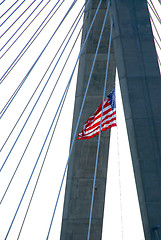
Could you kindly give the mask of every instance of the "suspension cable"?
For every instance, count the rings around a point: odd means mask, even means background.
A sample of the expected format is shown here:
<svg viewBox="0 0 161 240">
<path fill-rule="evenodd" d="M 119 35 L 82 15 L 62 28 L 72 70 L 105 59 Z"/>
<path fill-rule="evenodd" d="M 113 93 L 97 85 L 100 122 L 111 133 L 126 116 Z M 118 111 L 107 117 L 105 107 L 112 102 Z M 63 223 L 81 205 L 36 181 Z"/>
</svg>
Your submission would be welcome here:
<svg viewBox="0 0 161 240">
<path fill-rule="evenodd" d="M 68 92 L 69 87 L 68 87 L 63 100 L 58 116 L 58 117 L 55 124 L 54 129 L 52 133 L 52 135 L 49 142 L 44 158 L 38 175 L 33 191 L 27 208 L 25 215 L 23 219 L 23 220 L 18 236 L 17 240 L 19 239 L 21 232 L 27 216 L 32 200 L 34 196 L 35 190 L 36 192 L 37 185 L 39 181 L 41 174 L 42 171 L 45 163 L 48 152 L 54 135 L 59 119 L 63 106 L 65 102 L 66 97 Z M 75 44 L 78 39 L 79 36 L 82 29 L 82 27 L 79 32 L 71 50 L 71 53 Z M 60 78 L 60 76 L 63 71 L 65 67 L 66 63 L 65 63 L 63 67 L 62 71 L 59 76 Z M 70 55 L 70 53 L 66 61 L 67 62 Z M 52 96 L 52 93 L 51 94 Z"/>
<path fill-rule="evenodd" d="M 41 1 L 34 9 L 29 15 L 18 28 L 14 33 L 13 35 L 12 33 L 12 35 L 2 47 L 0 50 L 4 50 L 3 49 L 10 41 L 21 28 L 24 24 L 25 22 L 26 24 L 26 22 L 32 15 L 35 11 L 36 9 L 37 11 L 37 9 L 43 1 L 44 0 L 41 0 Z"/>
<path fill-rule="evenodd" d="M 8 230 L 8 231 L 4 240 L 6 240 L 8 237 L 9 233 L 11 229 L 15 219 L 20 207 L 27 190 L 27 189 L 29 185 L 35 170 L 41 155 L 47 140 L 53 125 L 57 115 L 59 111 L 62 104 L 64 98 L 66 94 L 67 90 L 69 87 L 70 83 L 69 83 L 66 88 L 63 94 L 62 98 L 58 107 L 55 115 L 53 119 L 49 129 L 42 146 L 39 154 L 35 164 L 28 181 L 26 186 L 19 203 L 13 218 Z"/>
<path fill-rule="evenodd" d="M 4 114 L 10 105 L 17 94 L 26 80 L 33 69 L 46 49 L 54 36 L 65 19 L 74 5 L 77 0 L 74 0 L 72 4 L 68 10 L 58 26 L 45 46 L 43 50 L 42 50 L 40 54 L 30 69 L 20 84 L 14 93 L 9 100 L 0 113 L 1 114 L 0 117 L 1 118 Z"/>
<path fill-rule="evenodd" d="M 18 9 L 25 1 L 26 0 L 22 0 L 24 1 L 20 3 L 20 6 L 19 4 L 15 10 L 14 8 L 14 10 L 4 21 L 1 25 L 2 26 L 13 14 L 14 13 L 18 10 Z"/>
<path fill-rule="evenodd" d="M 8 154 L 0 169 L 1 172 L 3 168 L 10 155 L 16 144 L 27 123 L 30 118 L 30 117 L 34 110 L 37 104 L 45 89 L 52 75 L 60 60 L 69 42 L 69 39 L 70 41 L 72 34 L 73 36 L 74 30 L 75 30 L 77 25 L 76 25 L 72 33 L 65 46 L 58 59 L 51 73 L 50 74 L 50 75 L 43 88 L 36 101 L 29 114 L 25 122 L 18 135 Z M 78 21 L 79 22 L 81 17 L 80 17 Z"/>
<path fill-rule="evenodd" d="M 154 39 L 161 51 L 161 46 L 158 42 L 156 38 L 154 36 Z"/>
<path fill-rule="evenodd" d="M 161 43 L 161 38 L 158 31 L 153 19 L 150 13 L 149 12 L 150 18 L 151 20 L 155 29 L 157 34 L 160 41 Z"/>
<path fill-rule="evenodd" d="M 0 37 L 3 37 L 15 23 L 19 20 L 28 9 L 32 6 L 35 1 L 35 0 L 23 11 L 11 25 L 4 31 Z"/>
<path fill-rule="evenodd" d="M 13 174 L 5 191 L 0 202 L 0 205 L 4 199 L 5 196 L 10 186 L 15 175 L 26 152 L 34 134 L 39 124 L 46 109 L 49 102 L 50 101 L 53 94 L 56 86 L 63 72 L 66 65 L 73 50 L 80 34 L 82 29 L 82 26 L 77 36 L 71 49 L 70 53 L 69 53 L 67 58 L 60 73 L 58 78 L 51 92 L 49 97 L 43 110 L 35 127 L 29 140 L 21 157 Z"/>
<path fill-rule="evenodd" d="M 52 142 L 53 137 L 58 123 L 60 116 L 64 105 L 64 101 L 65 102 L 69 87 L 68 86 L 67 92 L 66 92 L 61 106 L 58 117 L 55 124 L 50 140 L 45 154 L 40 170 L 35 184 L 30 200 L 26 211 L 23 220 L 19 233 L 17 239 L 18 240 L 19 238 L 23 227 L 28 213 L 32 200 L 34 196 L 35 190 L 36 192 L 37 185 L 39 181 L 41 174 L 42 171 L 45 163 L 48 152 L 50 148 L 50 146 Z"/>
<path fill-rule="evenodd" d="M 95 15 L 92 22 L 89 30 L 87 34 L 84 42 L 78 57 L 72 73 L 65 90 L 61 100 L 58 107 L 56 114 L 54 117 L 54 118 L 50 127 L 47 135 L 44 142 L 39 155 L 32 172 L 30 176 L 29 180 L 26 186 L 25 190 L 19 203 L 18 207 L 14 216 L 11 223 L 7 233 L 5 239 L 6 240 L 8 236 L 14 221 L 21 204 L 22 201 L 27 189 L 33 174 L 39 159 L 43 149 L 48 137 L 50 132 L 56 116 L 58 111 L 59 110 L 64 98 L 66 92 L 70 84 L 72 77 L 74 73 L 74 71 L 78 62 L 80 55 L 81 54 L 84 47 L 84 45 L 89 35 L 89 33 L 94 22 L 96 15 L 95 13 Z M 102 0 L 100 0 L 100 2 L 101 4 Z M 100 4 L 98 5 L 100 6 Z M 88 1 L 89 3 L 89 0 Z"/>
<path fill-rule="evenodd" d="M 6 1 L 4 0 L 0 3 L 0 5 L 4 3 Z"/>
<path fill-rule="evenodd" d="M 158 61 L 158 62 L 161 68 L 161 61 L 157 52 L 156 50 Z M 154 39 L 156 43 L 160 49 L 161 51 L 161 47 L 158 42 L 156 38 L 154 36 Z"/>
<path fill-rule="evenodd" d="M 120 153 L 119 148 L 120 150 L 119 141 L 119 135 L 117 119 L 118 119 L 117 114 L 117 109 L 116 112 L 116 122 L 117 138 L 117 154 L 118 162 L 117 160 L 118 170 L 118 179 L 119 189 L 119 193 L 120 209 L 120 213 L 121 229 L 121 239 L 123 240 L 124 238 L 124 230 L 123 217 L 123 213 L 122 198 L 122 190 L 121 177 L 121 173 L 120 158 Z M 116 80 L 115 82 L 115 92 L 116 90 Z M 116 96 L 116 105 L 117 103 L 117 94 Z M 116 76 L 115 77 L 116 79 Z M 117 108 L 117 105 L 116 106 Z"/>
<path fill-rule="evenodd" d="M 120 212 L 121 228 L 121 236 L 122 240 L 124 239 L 124 234 L 123 219 L 123 213 L 122 198 L 122 193 L 121 178 L 121 173 L 120 164 L 120 160 L 119 145 L 119 141 L 118 130 L 118 126 L 116 123 L 117 127 L 116 125 L 117 129 L 117 146 L 118 152 L 117 150 L 118 156 L 118 163 L 117 161 L 118 167 L 118 175 L 119 191 L 120 208 Z M 116 116 L 116 120 L 117 122 L 117 118 Z"/>
<path fill-rule="evenodd" d="M 160 41 L 161 43 L 161 38 L 157 28 L 151 14 L 150 13 L 149 11 L 150 18 L 153 25 L 157 34 Z M 161 50 L 161 46 L 153 34 L 153 37 L 160 50 Z M 159 65 L 161 66 L 161 62 L 158 54 L 156 50 Z M 148 3 L 150 7 L 151 7 L 149 3 Z M 154 11 L 153 12 L 155 15 Z M 154 5 L 153 6 L 154 8 Z M 161 23 L 161 20 L 160 21 Z"/>
<path fill-rule="evenodd" d="M 103 110 L 105 95 L 107 80 L 108 69 L 109 63 L 110 51 L 111 47 L 112 35 L 113 25 L 113 21 L 111 18 L 111 26 L 110 35 L 108 51 L 107 61 L 106 70 L 105 81 L 104 86 L 103 99 L 102 104 L 102 108 L 100 124 L 99 134 L 98 138 L 97 151 L 96 156 L 95 167 L 93 183 L 92 195 L 91 202 L 90 212 L 89 221 L 88 232 L 87 236 L 87 240 L 89 240 L 90 236 L 91 223 L 93 210 L 93 206 L 95 191 L 95 187 L 97 171 L 98 161 L 99 150 L 100 142 L 101 132 L 102 118 L 103 114 Z M 104 20 L 104 21 L 101 32 L 99 41 L 100 40 L 101 42 L 101 39 L 103 32 L 106 21 L 109 8 L 110 4 L 110 2 L 109 0 L 108 6 Z"/>
<path fill-rule="evenodd" d="M 161 68 L 161 61 L 157 53 L 158 59 L 158 61 Z"/>
<path fill-rule="evenodd" d="M 65 95 L 66 95 L 70 85 L 74 71 L 78 62 L 78 58 L 74 67 L 74 69 L 70 78 L 68 82 L 68 84 L 67 84 L 62 97 L 60 101 L 59 105 L 56 112 L 49 129 L 44 141 L 43 145 L 42 146 L 39 154 L 33 169 L 26 186 L 20 201 L 16 211 L 9 228 L 7 233 L 5 239 L 6 240 L 8 236 L 12 226 L 17 214 L 21 204 L 26 192 L 30 182 L 35 170 L 39 160 L 42 152 L 43 150 L 49 135 L 55 120 L 58 113 L 60 109 L 64 99 Z"/>
<path fill-rule="evenodd" d="M 0 150 L 0 153 L 4 147 L 9 139 L 15 128 L 23 115 L 23 114 L 27 108 L 29 104 L 34 96 L 40 85 L 46 75 L 52 64 L 59 52 L 67 38 L 69 34 L 77 20 L 83 9 L 85 5 L 84 3 L 83 5 L 77 16 L 74 21 L 69 30 L 64 38 L 64 39 L 60 45 L 55 55 L 51 61 L 48 67 L 43 76 L 38 84 L 29 100 L 19 117 L 11 131 L 6 139 L 3 144 Z"/>
<path fill-rule="evenodd" d="M 0 16 L 2 18 L 14 5 L 20 0 L 16 0 L 4 13 Z M 1 25 L 2 27 L 2 24 Z"/>
<path fill-rule="evenodd" d="M 6 51 L 5 49 L 5 51 L 1 56 L 0 58 L 2 58 L 10 49 L 21 36 L 28 28 L 35 20 L 38 16 L 45 8 L 51 0 L 49 0 L 43 7 L 36 15 L 31 21 L 24 29 L 19 35 L 7 49 Z"/>
<path fill-rule="evenodd" d="M 76 135 L 78 128 L 78 127 L 80 120 L 84 105 L 86 97 L 90 82 L 93 70 L 91 69 L 90 75 L 88 80 L 84 96 L 81 107 L 77 122 L 76 126 L 72 140 L 70 149 L 68 157 L 64 171 L 60 186 L 59 191 L 57 197 L 56 203 L 55 204 L 54 209 L 51 220 L 47 236 L 46 240 L 50 239 L 49 238 L 50 233 L 53 221 L 57 207 L 60 195 L 64 180 L 65 176 L 69 161 L 72 151 L 75 140 Z M 100 0 L 100 1 L 97 8 L 94 16 L 88 31 L 85 39 L 83 44 L 79 55 L 81 54 L 85 44 L 87 40 L 92 27 L 96 17 L 101 4 L 102 0 Z M 94 60 L 93 63 L 92 68 L 94 68 Z M 88 0 L 87 4 L 88 4 L 90 0 Z"/>
<path fill-rule="evenodd" d="M 0 81 L 1 84 L 8 75 L 13 68 L 16 64 L 14 66 L 15 61 L 17 63 L 20 59 L 20 58 L 24 55 L 20 56 L 23 52 L 27 46 L 31 41 L 37 32 L 46 20 L 48 17 L 52 12 L 58 4 L 60 1 L 60 0 L 57 1 L 57 2 L 46 17 L 35 32 L 34 33 L 27 43 L 24 47 L 20 52 L 18 55 L 9 67 L 5 72 L 1 78 Z M 65 0 L 63 0 L 61 4 L 59 6 L 55 11 L 53 15 L 54 15 Z M 36 39 L 38 35 L 37 35 L 34 40 Z M 42 30 L 44 28 L 43 26 Z M 42 31 L 41 29 L 40 33 Z M 31 42 L 30 46 L 32 44 Z M 18 61 L 17 60 L 18 58 Z"/>
<path fill-rule="evenodd" d="M 152 1 L 150 0 L 151 5 L 149 4 L 149 2 L 147 1 L 148 4 L 148 3 L 156 18 L 157 18 L 157 20 L 159 21 L 159 23 L 161 23 L 161 19 Z M 152 8 L 152 6 L 154 7 Z M 151 5 L 153 5 L 151 6 Z"/>
</svg>

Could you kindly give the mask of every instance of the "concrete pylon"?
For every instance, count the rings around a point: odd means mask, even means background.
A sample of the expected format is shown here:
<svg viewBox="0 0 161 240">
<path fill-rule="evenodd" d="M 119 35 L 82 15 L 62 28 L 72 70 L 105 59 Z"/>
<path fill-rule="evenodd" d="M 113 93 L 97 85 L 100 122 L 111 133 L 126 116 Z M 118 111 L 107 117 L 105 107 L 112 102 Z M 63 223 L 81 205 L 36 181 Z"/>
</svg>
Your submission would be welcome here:
<svg viewBox="0 0 161 240">
<path fill-rule="evenodd" d="M 86 140 L 77 140 L 75 144 L 69 164 L 66 187 L 61 235 L 61 240 L 83 240 L 87 239 L 89 217 L 90 213 L 90 208 L 92 193 L 92 189 L 96 156 L 97 144 L 97 137 Z M 80 59 L 76 93 L 72 135 L 75 128 L 84 94 L 91 68 L 99 37 L 105 14 L 107 7 L 107 1 L 102 1 L 99 11 L 85 47 Z M 88 92 L 78 132 L 82 132 L 82 127 L 88 118 L 88 117 L 92 115 L 102 101 L 104 80 L 105 80 L 105 76 L 107 57 L 108 45 L 108 41 L 110 30 L 110 21 L 107 21 L 104 31 L 91 81 Z M 95 240 L 101 239 L 102 230 L 103 214 L 106 182 L 108 159 L 108 155 L 110 134 L 110 130 L 102 133 L 101 140 L 96 185 L 91 230 L 90 239 Z M 84 17 L 84 26 L 82 36 L 82 42 L 83 42 L 99 2 L 98 0 L 90 1 Z M 114 88 L 115 70 L 116 70 L 114 56 L 113 47 L 111 48 L 110 62 L 106 95 Z"/>
<path fill-rule="evenodd" d="M 110 15 L 114 21 L 113 42 L 114 50 L 111 51 L 107 93 L 111 91 L 114 87 L 115 65 L 115 57 L 118 70 L 120 84 L 131 153 L 135 178 L 143 224 L 144 232 L 146 240 L 156 240 L 156 236 L 161 237 L 159 226 L 161 226 L 161 106 L 161 79 L 149 16 L 146 0 L 111 0 Z M 87 234 L 90 206 L 97 139 L 96 137 L 89 140 L 77 141 L 75 145 L 69 166 L 66 188 L 61 236 L 61 240 L 83 240 L 87 238 Z M 106 179 L 108 160 L 108 155 L 110 130 L 102 134 L 97 178 L 90 240 L 101 240 Z M 98 16 L 80 60 L 75 105 L 73 127 L 74 130 L 83 96 L 84 91 L 89 74 L 96 46 L 107 5 L 107 0 L 101 2 L 102 4 Z M 83 124 L 95 110 L 101 101 L 102 91 L 104 78 L 108 44 L 109 29 L 110 21 L 106 26 L 92 79 L 79 129 L 81 131 Z M 83 41 L 99 1 L 97 0 L 91 0 L 90 4 L 85 14 L 82 41 Z"/>
<path fill-rule="evenodd" d="M 113 17 L 114 21 L 113 41 L 118 72 L 123 102 L 124 111 L 131 153 L 136 184 L 140 206 L 145 237 L 146 240 L 156 240 L 156 232 L 161 240 L 161 232 L 158 227 L 161 226 L 161 109 L 160 105 L 161 101 L 161 77 L 158 64 L 156 50 L 154 44 L 153 36 L 150 22 L 148 9 L 146 0 L 112 0 L 111 5 L 110 12 Z"/>
</svg>

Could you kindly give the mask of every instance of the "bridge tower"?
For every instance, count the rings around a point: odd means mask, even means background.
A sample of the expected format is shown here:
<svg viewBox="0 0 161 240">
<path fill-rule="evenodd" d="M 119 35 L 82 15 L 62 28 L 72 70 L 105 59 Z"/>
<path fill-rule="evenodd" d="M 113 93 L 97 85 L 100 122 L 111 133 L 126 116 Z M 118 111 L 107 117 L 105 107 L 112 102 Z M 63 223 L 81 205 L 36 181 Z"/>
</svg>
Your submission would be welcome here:
<svg viewBox="0 0 161 240">
<path fill-rule="evenodd" d="M 127 129 L 137 190 L 141 213 L 145 237 L 146 240 L 156 240 L 156 233 L 161 236 L 161 232 L 158 228 L 161 224 L 161 117 L 161 79 L 153 37 L 147 4 L 146 0 L 111 0 L 110 11 L 108 19 L 105 28 L 95 66 L 82 117 L 79 125 L 79 131 L 81 131 L 83 124 L 94 111 L 102 100 L 103 84 L 105 73 L 108 45 L 111 17 L 113 18 L 114 24 L 108 76 L 107 94 L 114 88 L 115 71 L 117 65 Z M 72 154 L 69 165 L 67 177 L 66 190 L 62 223 L 61 240 L 82 240 L 87 239 L 87 235 L 91 200 L 92 189 L 97 143 L 97 137 L 88 140 L 76 141 Z M 85 88 L 90 71 L 107 6 L 107 0 L 103 0 L 95 22 L 80 59 L 74 111 L 72 136 L 75 128 Z M 108 158 L 110 134 L 110 130 L 102 133 L 94 201 L 91 229 L 90 240 L 101 240 L 104 207 L 104 203 L 108 162 Z M 84 26 L 82 36 L 82 44 L 84 40 L 93 17 L 99 2 L 98 0 L 91 0 L 86 10 L 84 17 Z"/>
</svg>

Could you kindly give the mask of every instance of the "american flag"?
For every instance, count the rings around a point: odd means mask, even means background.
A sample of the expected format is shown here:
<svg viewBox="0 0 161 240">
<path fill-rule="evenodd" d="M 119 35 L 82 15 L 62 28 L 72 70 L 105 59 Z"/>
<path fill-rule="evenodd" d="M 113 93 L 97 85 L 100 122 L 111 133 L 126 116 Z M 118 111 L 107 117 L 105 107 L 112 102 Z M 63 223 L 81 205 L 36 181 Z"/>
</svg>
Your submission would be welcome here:
<svg viewBox="0 0 161 240">
<path fill-rule="evenodd" d="M 113 90 L 104 100 L 103 113 L 102 117 L 101 132 L 104 131 L 105 131 L 110 128 L 116 126 L 116 111 L 115 94 L 115 90 Z M 87 139 L 94 137 L 94 136 L 99 134 L 101 117 L 102 107 L 102 103 L 101 103 L 95 112 L 93 116 L 90 116 L 84 125 L 83 128 L 82 132 L 78 134 L 78 140 Z"/>
</svg>

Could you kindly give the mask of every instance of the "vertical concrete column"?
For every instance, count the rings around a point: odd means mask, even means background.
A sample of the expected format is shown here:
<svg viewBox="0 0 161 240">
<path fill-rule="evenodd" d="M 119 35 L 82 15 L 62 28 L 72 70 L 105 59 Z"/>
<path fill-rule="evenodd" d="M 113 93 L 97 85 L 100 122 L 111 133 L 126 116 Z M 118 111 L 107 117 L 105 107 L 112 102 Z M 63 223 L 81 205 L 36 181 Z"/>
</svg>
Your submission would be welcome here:
<svg viewBox="0 0 161 240">
<path fill-rule="evenodd" d="M 158 65 L 156 53 L 146 0 L 113 0 L 111 3 L 111 15 L 113 15 L 114 21 L 114 28 L 113 41 L 115 52 L 116 62 L 118 69 L 124 108 L 127 128 L 131 152 L 139 200 L 140 205 L 145 236 L 146 240 L 156 240 L 155 231 L 157 228 L 157 233 L 161 235 L 161 233 L 158 227 L 161 223 L 161 77 Z M 137 231 L 137 226 L 134 226 L 134 231 Z"/>
<path fill-rule="evenodd" d="M 88 226 L 90 210 L 94 172 L 98 136 L 87 140 L 76 140 L 75 144 L 69 164 L 66 187 L 61 235 L 61 240 L 83 240 L 87 239 Z M 77 86 L 75 100 L 75 107 L 73 121 L 73 125 L 72 136 L 74 131 L 78 117 L 86 86 L 90 72 L 99 37 L 107 6 L 107 1 L 103 0 L 100 9 L 84 50 L 80 59 Z M 103 88 L 105 76 L 106 65 L 108 46 L 108 42 L 110 27 L 110 21 L 108 20 L 106 24 L 100 47 L 92 77 L 91 82 L 79 127 L 79 132 L 81 132 L 83 124 L 85 123 L 89 116 L 93 114 L 101 102 L 102 100 Z M 95 195 L 93 212 L 91 230 L 90 240 L 97 240 L 101 239 L 102 227 L 104 204 L 108 156 L 109 146 L 110 130 L 102 133 L 100 148 L 97 176 L 95 191 Z M 88 30 L 99 2 L 99 0 L 91 0 L 84 17 L 84 26 L 82 36 L 82 41 L 83 43 Z M 114 88 L 115 68 L 114 52 L 112 47 L 111 52 L 107 88 L 107 94 Z"/>
</svg>

